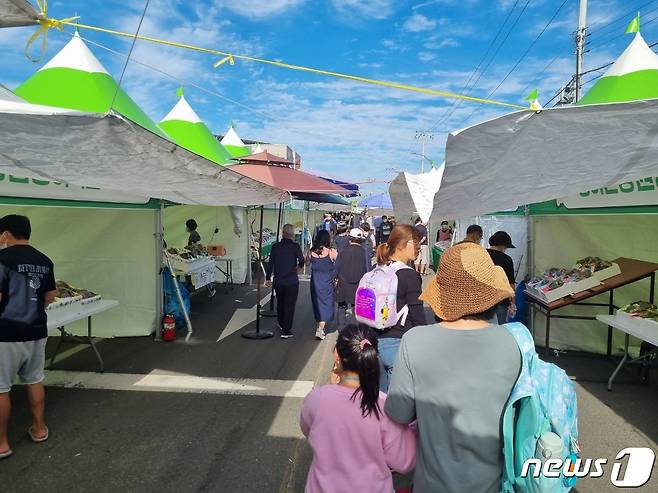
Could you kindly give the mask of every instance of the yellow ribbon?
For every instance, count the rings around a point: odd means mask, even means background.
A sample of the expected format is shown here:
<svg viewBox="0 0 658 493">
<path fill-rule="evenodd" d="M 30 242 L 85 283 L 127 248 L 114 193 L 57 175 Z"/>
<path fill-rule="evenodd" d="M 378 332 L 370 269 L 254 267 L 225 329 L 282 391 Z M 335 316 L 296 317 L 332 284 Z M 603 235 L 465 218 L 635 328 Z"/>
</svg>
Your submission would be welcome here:
<svg viewBox="0 0 658 493">
<path fill-rule="evenodd" d="M 458 99 L 485 104 L 501 106 L 521 110 L 528 110 L 526 106 L 484 98 L 479 98 L 445 91 L 413 86 L 405 84 L 362 77 L 285 63 L 278 61 L 242 55 L 171 41 L 140 35 L 72 22 L 78 17 L 69 18 L 60 20 L 48 19 L 46 15 L 47 5 L 47 0 L 43 0 L 44 6 L 42 10 L 44 18 L 43 23 L 40 19 L 41 29 L 28 41 L 28 47 L 38 36 L 43 30 L 47 31 L 51 26 L 61 30 L 63 25 L 70 25 L 80 29 L 84 29 L 151 42 L 168 46 L 191 50 L 224 57 L 212 65 L 216 68 L 228 61 L 230 65 L 234 65 L 236 59 L 266 64 L 283 68 L 339 78 L 374 85 L 454 99 Z M 44 48 L 45 46 L 45 34 L 44 36 Z"/>
<path fill-rule="evenodd" d="M 36 23 L 40 25 L 39 29 L 31 36 L 26 44 L 25 50 L 25 54 L 28 59 L 34 63 L 39 63 L 45 54 L 47 46 L 47 36 L 50 29 L 54 28 L 62 32 L 65 24 L 68 24 L 80 17 L 76 16 L 60 20 L 49 18 L 47 14 L 48 8 L 48 0 L 37 0 L 37 4 L 40 11 L 37 15 Z M 29 52 L 32 45 L 39 37 L 42 37 L 42 43 L 39 57 L 35 58 L 31 56 Z"/>
</svg>

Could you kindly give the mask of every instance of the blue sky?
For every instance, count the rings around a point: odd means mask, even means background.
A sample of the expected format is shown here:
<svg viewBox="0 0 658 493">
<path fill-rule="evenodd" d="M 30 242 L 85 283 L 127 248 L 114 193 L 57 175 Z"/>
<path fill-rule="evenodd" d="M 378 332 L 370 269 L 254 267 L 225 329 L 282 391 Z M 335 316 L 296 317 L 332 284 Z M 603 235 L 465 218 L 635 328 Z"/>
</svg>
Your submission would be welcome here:
<svg viewBox="0 0 658 493">
<path fill-rule="evenodd" d="M 480 78 L 469 94 L 485 98 L 497 87 L 563 3 L 556 0 L 151 0 L 141 34 L 340 72 L 462 93 L 462 89 L 488 49 L 488 56 L 473 79 Z M 358 182 L 391 179 L 397 170 L 419 171 L 420 142 L 414 138 L 417 130 L 432 128 L 437 134 L 427 145 L 426 156 L 441 162 L 448 132 L 510 111 L 495 107 L 463 102 L 455 107 L 452 100 L 394 90 L 240 61 L 213 70 L 214 57 L 138 41 L 132 58 L 153 66 L 172 77 L 131 62 L 124 78 L 124 88 L 153 119 L 159 121 L 176 102 L 176 88 L 185 80 L 185 96 L 213 131 L 223 133 L 231 120 L 244 138 L 288 144 L 302 154 L 303 166 Z M 520 104 L 531 89 L 539 87 L 541 101 L 546 102 L 574 73 L 573 32 L 576 28 L 578 0 L 568 0 L 522 62 L 495 91 L 492 98 Z M 658 40 L 658 1 L 589 0 L 588 22 L 591 34 L 584 68 L 595 68 L 616 58 L 631 39 L 622 32 L 637 8 L 644 14 L 642 33 L 649 44 Z M 50 1 L 50 15 L 57 18 L 79 14 L 83 23 L 135 32 L 144 1 L 94 0 Z M 0 31 L 0 51 L 3 61 L 0 81 L 12 88 L 27 78 L 40 66 L 27 60 L 22 51 L 33 27 Z M 126 54 L 130 41 L 82 30 L 82 38 Z M 124 59 L 92 44 L 88 46 L 118 80 Z M 70 38 L 70 33 L 50 32 L 45 64 Z M 493 48 L 489 47 L 508 14 L 510 18 Z M 373 191 L 386 187 L 380 183 L 364 187 Z"/>
</svg>

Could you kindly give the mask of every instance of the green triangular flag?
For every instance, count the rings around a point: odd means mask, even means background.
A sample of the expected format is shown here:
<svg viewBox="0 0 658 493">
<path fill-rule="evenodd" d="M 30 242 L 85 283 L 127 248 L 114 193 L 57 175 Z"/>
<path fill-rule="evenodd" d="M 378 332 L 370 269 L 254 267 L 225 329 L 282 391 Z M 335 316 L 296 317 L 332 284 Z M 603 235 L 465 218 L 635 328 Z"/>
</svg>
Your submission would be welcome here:
<svg viewBox="0 0 658 493">
<path fill-rule="evenodd" d="M 628 25 L 625 32 L 626 34 L 631 33 L 638 33 L 640 29 L 640 17 L 639 12 L 637 15 Z"/>
<path fill-rule="evenodd" d="M 176 94 L 176 96 L 180 98 L 181 97 L 183 96 L 183 87 L 181 86 L 177 89 Z"/>
<path fill-rule="evenodd" d="M 533 102 L 534 101 L 537 99 L 538 99 L 538 89 L 535 88 L 525 99 L 527 101 Z"/>
</svg>

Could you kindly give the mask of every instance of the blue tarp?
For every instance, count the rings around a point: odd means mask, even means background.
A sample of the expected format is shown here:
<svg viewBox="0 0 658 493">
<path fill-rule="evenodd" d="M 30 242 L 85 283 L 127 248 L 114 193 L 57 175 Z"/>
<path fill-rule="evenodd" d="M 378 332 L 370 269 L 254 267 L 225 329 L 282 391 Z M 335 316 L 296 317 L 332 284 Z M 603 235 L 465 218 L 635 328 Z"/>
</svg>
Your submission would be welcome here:
<svg viewBox="0 0 658 493">
<path fill-rule="evenodd" d="M 380 209 L 393 209 L 392 201 L 388 193 L 383 193 L 381 194 L 374 195 L 365 198 L 358 202 L 358 207 L 364 207 Z"/>
</svg>

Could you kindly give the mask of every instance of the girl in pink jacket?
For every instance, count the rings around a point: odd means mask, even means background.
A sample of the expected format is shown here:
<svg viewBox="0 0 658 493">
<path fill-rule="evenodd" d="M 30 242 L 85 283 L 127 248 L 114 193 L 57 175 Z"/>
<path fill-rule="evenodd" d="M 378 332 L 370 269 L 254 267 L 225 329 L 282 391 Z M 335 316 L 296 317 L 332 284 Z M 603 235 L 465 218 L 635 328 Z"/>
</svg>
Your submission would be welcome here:
<svg viewBox="0 0 658 493">
<path fill-rule="evenodd" d="M 409 427 L 392 422 L 383 412 L 385 394 L 379 392 L 379 366 L 376 333 L 370 328 L 351 325 L 339 333 L 334 353 L 335 363 L 330 384 L 316 388 L 305 398 L 301 412 L 300 425 L 314 452 L 314 458 L 309 472 L 305 492 L 310 493 L 393 493 L 391 469 L 404 473 L 415 468 L 416 446 L 416 435 Z"/>
</svg>

